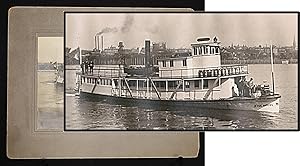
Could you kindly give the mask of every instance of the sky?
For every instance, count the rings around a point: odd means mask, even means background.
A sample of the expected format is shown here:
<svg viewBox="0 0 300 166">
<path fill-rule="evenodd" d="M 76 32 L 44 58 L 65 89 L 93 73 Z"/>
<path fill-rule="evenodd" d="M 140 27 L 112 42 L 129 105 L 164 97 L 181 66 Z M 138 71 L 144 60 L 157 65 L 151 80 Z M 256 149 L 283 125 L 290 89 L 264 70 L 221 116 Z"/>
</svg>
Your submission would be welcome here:
<svg viewBox="0 0 300 166">
<path fill-rule="evenodd" d="M 39 37 L 38 40 L 38 63 L 46 63 L 53 62 L 57 61 L 59 63 L 63 63 L 63 37 Z"/>
<path fill-rule="evenodd" d="M 252 46 L 265 45 L 270 43 L 282 46 L 291 46 L 294 39 L 298 40 L 297 14 L 289 13 L 264 13 L 260 14 L 256 13 L 243 13 L 241 14 L 235 13 L 167 13 L 163 14 L 159 13 L 117 13 L 66 13 L 66 46 L 73 48 L 81 47 L 83 49 L 94 49 L 94 35 L 103 33 L 104 39 L 104 48 L 111 46 L 117 46 L 119 41 L 123 41 L 126 48 L 131 48 L 144 47 L 144 39 L 149 39 L 153 42 L 166 42 L 168 48 L 190 48 L 190 44 L 196 42 L 197 37 L 212 37 L 217 36 L 221 42 L 222 45 L 227 46 L 232 44 L 236 44 Z"/>
</svg>

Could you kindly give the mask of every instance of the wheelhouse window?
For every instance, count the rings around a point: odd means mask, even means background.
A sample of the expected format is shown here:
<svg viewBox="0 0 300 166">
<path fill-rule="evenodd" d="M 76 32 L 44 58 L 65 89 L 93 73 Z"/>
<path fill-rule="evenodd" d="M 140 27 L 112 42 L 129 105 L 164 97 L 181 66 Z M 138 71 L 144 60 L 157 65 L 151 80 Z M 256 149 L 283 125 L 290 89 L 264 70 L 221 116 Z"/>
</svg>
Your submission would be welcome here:
<svg viewBox="0 0 300 166">
<path fill-rule="evenodd" d="M 170 67 L 173 67 L 174 65 L 174 61 L 172 60 L 170 60 Z"/>
<path fill-rule="evenodd" d="M 183 61 L 183 66 L 187 66 L 187 62 L 185 58 Z"/>
<path fill-rule="evenodd" d="M 215 54 L 215 47 L 211 47 L 211 54 Z"/>
<path fill-rule="evenodd" d="M 166 67 L 166 61 L 165 60 L 163 61 L 162 62 L 163 67 Z"/>
<path fill-rule="evenodd" d="M 198 55 L 198 51 L 199 52 L 197 47 L 194 47 L 194 55 Z"/>
<path fill-rule="evenodd" d="M 216 47 L 216 53 L 219 54 L 220 52 L 220 48 L 218 47 Z"/>
</svg>

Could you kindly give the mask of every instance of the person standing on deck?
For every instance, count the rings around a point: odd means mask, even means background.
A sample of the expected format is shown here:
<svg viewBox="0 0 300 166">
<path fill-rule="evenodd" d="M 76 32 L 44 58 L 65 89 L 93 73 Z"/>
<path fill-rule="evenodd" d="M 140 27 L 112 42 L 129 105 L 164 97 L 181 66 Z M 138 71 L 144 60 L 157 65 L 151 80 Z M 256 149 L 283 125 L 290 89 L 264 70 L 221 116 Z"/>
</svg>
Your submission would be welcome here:
<svg viewBox="0 0 300 166">
<path fill-rule="evenodd" d="M 233 88 L 232 86 L 232 91 L 233 97 L 239 96 L 239 91 L 237 85 L 238 84 L 234 84 Z"/>
<path fill-rule="evenodd" d="M 94 66 L 93 61 L 90 61 L 89 68 L 90 66 L 90 73 L 93 74 L 93 68 Z"/>
<path fill-rule="evenodd" d="M 84 74 L 84 69 L 85 65 L 83 61 L 80 65 L 81 66 L 82 74 L 83 76 Z"/>
<path fill-rule="evenodd" d="M 238 83 L 239 96 L 244 96 L 244 85 L 243 81 L 244 81 L 243 77 L 241 77 Z"/>
<path fill-rule="evenodd" d="M 252 96 L 252 93 L 254 93 L 254 87 L 253 78 L 250 78 L 250 79 L 247 84 L 249 85 L 247 85 L 249 89 L 249 96 Z"/>
<path fill-rule="evenodd" d="M 85 65 L 85 73 L 88 74 L 89 63 L 88 60 L 86 60 Z"/>
<path fill-rule="evenodd" d="M 243 96 L 245 96 L 249 97 L 249 89 L 248 84 L 245 77 L 243 77 L 242 85 L 243 89 Z"/>
</svg>

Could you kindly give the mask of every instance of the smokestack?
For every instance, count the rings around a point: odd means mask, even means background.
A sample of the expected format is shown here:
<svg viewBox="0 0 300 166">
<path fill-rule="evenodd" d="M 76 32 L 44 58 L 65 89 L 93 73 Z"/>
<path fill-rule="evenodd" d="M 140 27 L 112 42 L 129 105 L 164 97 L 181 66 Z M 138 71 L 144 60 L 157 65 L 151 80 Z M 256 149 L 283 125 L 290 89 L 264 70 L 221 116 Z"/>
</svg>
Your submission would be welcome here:
<svg viewBox="0 0 300 166">
<path fill-rule="evenodd" d="M 102 46 L 101 44 L 102 52 L 104 48 L 104 38 L 102 34 L 101 38 L 101 42 Z"/>
<path fill-rule="evenodd" d="M 150 40 L 145 40 L 145 67 L 150 67 Z"/>
<path fill-rule="evenodd" d="M 95 41 L 94 45 L 95 43 L 95 50 L 97 47 L 97 35 L 94 36 Z"/>
<path fill-rule="evenodd" d="M 96 50 L 99 50 L 99 36 L 97 36 L 97 47 L 98 49 Z"/>
<path fill-rule="evenodd" d="M 145 61 L 146 75 L 149 76 L 150 62 L 150 40 L 145 40 Z"/>
</svg>

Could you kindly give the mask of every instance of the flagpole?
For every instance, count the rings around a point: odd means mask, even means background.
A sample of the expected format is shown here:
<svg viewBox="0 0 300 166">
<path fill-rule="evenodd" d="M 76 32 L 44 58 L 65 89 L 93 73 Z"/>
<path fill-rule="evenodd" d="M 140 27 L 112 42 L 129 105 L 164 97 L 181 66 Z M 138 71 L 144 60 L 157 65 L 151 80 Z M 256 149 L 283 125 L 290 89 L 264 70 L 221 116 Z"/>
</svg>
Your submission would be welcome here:
<svg viewBox="0 0 300 166">
<path fill-rule="evenodd" d="M 83 64 L 82 63 L 82 57 L 80 47 L 78 47 L 79 51 L 79 65 Z"/>
<path fill-rule="evenodd" d="M 275 92 L 274 77 L 273 64 L 273 54 L 272 45 L 272 41 L 271 44 L 270 48 L 271 60 L 271 71 L 272 83 L 273 94 L 274 96 Z"/>
</svg>

